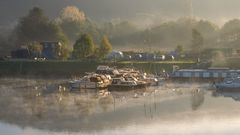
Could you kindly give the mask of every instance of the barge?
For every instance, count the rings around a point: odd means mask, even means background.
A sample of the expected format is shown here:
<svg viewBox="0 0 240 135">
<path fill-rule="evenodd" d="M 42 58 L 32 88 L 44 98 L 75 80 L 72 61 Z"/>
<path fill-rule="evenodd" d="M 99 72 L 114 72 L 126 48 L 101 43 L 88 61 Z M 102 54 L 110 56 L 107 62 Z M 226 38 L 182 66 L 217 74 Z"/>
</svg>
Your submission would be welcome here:
<svg viewBox="0 0 240 135">
<path fill-rule="evenodd" d="M 225 92 L 240 92 L 240 76 L 236 76 L 238 77 L 233 77 L 224 79 L 224 81 L 220 82 L 215 84 L 215 86 L 217 90 L 218 91 L 223 92 L 227 91 Z"/>
<path fill-rule="evenodd" d="M 175 80 L 201 80 L 218 81 L 223 81 L 225 77 L 226 78 L 232 76 L 236 76 L 240 74 L 240 70 L 231 70 L 228 68 L 211 68 L 207 69 L 182 69 L 174 71 L 171 75 L 170 73 L 170 79 Z"/>
</svg>

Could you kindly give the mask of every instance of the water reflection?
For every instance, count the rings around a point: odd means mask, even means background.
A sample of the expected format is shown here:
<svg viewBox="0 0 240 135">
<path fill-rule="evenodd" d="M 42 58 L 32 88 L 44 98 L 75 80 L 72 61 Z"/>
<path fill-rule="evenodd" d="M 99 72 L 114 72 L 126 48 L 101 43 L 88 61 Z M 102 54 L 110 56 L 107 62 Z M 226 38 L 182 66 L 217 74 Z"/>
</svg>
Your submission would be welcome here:
<svg viewBox="0 0 240 135">
<path fill-rule="evenodd" d="M 169 84 L 163 87 L 154 87 L 146 90 L 117 92 L 118 91 L 109 92 L 106 90 L 99 91 L 91 90 L 83 90 L 71 91 L 62 85 L 60 86 L 55 84 L 61 84 L 61 80 L 56 80 L 51 83 L 51 80 L 20 80 L 8 80 L 1 81 L 0 90 L 0 121 L 5 124 L 0 124 L 0 128 L 9 127 L 9 133 L 15 128 L 24 134 L 24 132 L 33 132 L 37 134 L 49 134 L 53 133 L 68 134 L 69 132 L 73 134 L 100 134 L 154 134 L 160 133 L 175 134 L 171 128 L 186 128 L 194 133 L 194 126 L 191 130 L 191 123 L 198 125 L 202 125 L 198 122 L 210 118 L 213 123 L 221 117 L 223 121 L 234 113 L 239 114 L 240 108 L 236 102 L 230 101 L 226 98 L 222 97 L 216 98 L 212 96 L 211 92 L 206 90 L 207 84 L 192 84 L 190 88 L 188 84 Z M 17 127 L 13 127 L 7 124 L 17 125 Z M 240 118 L 238 114 L 233 116 Z M 21 127 L 24 129 L 17 129 Z M 226 111 L 226 105 L 228 108 Z M 187 125 L 182 125 L 184 123 Z"/>
<path fill-rule="evenodd" d="M 197 110 L 204 102 L 204 91 L 199 89 L 196 89 L 192 91 L 192 99 L 191 97 L 192 103 L 192 108 L 193 110 Z"/>
<path fill-rule="evenodd" d="M 213 91 L 213 96 L 216 97 L 220 97 L 223 96 L 221 97 L 232 98 L 234 100 L 239 102 L 240 100 L 240 92 L 223 92 L 215 91 L 214 93 Z"/>
</svg>

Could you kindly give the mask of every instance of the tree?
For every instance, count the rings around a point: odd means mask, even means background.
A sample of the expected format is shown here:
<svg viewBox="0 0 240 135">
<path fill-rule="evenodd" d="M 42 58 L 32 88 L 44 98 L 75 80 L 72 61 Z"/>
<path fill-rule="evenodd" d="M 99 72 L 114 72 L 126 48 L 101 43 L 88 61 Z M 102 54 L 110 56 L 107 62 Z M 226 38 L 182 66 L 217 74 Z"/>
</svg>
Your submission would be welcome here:
<svg viewBox="0 0 240 135">
<path fill-rule="evenodd" d="M 79 39 L 78 39 L 74 45 L 73 50 L 73 57 L 77 59 L 83 59 L 90 56 L 94 53 L 95 46 L 94 44 L 91 36 L 87 34 L 82 35 Z"/>
<path fill-rule="evenodd" d="M 176 50 L 175 48 L 175 52 L 179 53 L 177 54 L 182 54 L 183 52 L 183 46 L 181 45 L 177 45 Z"/>
<path fill-rule="evenodd" d="M 60 16 L 61 20 L 70 20 L 78 22 L 82 22 L 86 20 L 85 13 L 81 11 L 75 6 L 69 6 L 65 7 L 61 12 L 61 15 Z"/>
<path fill-rule="evenodd" d="M 60 15 L 57 21 L 62 29 L 63 29 L 63 31 L 72 42 L 76 40 L 79 34 L 79 33 L 83 28 L 83 26 L 86 20 L 85 13 L 79 10 L 77 7 L 73 6 L 67 6 L 62 10 Z"/>
<path fill-rule="evenodd" d="M 225 23 L 220 32 L 220 43 L 224 46 L 238 47 L 240 42 L 240 20 L 238 19 L 235 19 L 231 20 Z"/>
<path fill-rule="evenodd" d="M 28 47 L 29 51 L 33 53 L 32 55 L 35 57 L 37 57 L 41 56 L 42 49 L 43 49 L 39 42 L 33 42 L 32 44 L 28 45 Z"/>
<path fill-rule="evenodd" d="M 198 55 L 199 55 L 201 50 L 202 50 L 204 40 L 200 32 L 199 32 L 195 29 L 193 29 L 192 32 L 192 44 L 191 49 L 192 47 L 192 52 L 197 54 Z"/>
<path fill-rule="evenodd" d="M 108 36 L 103 36 L 103 38 L 99 48 L 97 52 L 98 52 L 99 59 L 100 57 L 101 59 L 106 57 L 112 50 L 112 46 L 111 43 L 110 43 L 108 38 L 106 37 Z"/>
<path fill-rule="evenodd" d="M 60 48 L 60 52 L 59 59 L 66 60 L 70 57 L 70 53 L 71 53 L 70 49 L 65 46 L 62 46 L 61 50 Z"/>
<path fill-rule="evenodd" d="M 218 37 L 218 30 L 219 30 L 218 26 L 208 21 L 200 20 L 202 21 L 200 21 L 196 24 L 195 29 L 201 33 L 204 39 L 204 45 L 213 45 L 215 44 Z"/>
<path fill-rule="evenodd" d="M 222 33 L 228 33 L 229 32 L 237 30 L 235 29 L 240 29 L 240 20 L 238 19 L 235 19 L 231 20 L 225 23 L 221 30 Z"/>
<path fill-rule="evenodd" d="M 55 23 L 49 20 L 47 16 L 45 16 L 43 10 L 37 7 L 34 7 L 34 8 L 30 10 L 28 15 L 25 17 L 21 18 L 21 19 L 16 29 L 17 29 L 17 42 L 21 44 L 31 44 L 32 42 L 51 41 L 60 41 L 64 44 L 68 44 L 68 40 L 64 34 L 63 33 L 60 27 Z"/>
</svg>

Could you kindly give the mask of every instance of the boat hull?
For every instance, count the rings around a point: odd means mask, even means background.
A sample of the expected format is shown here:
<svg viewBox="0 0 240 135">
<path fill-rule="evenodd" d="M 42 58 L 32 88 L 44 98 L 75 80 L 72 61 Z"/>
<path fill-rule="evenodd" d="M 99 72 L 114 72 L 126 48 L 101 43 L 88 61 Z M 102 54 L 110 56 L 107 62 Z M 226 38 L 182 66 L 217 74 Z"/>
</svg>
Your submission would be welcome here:
<svg viewBox="0 0 240 135">
<path fill-rule="evenodd" d="M 240 87 L 239 86 L 235 87 L 225 86 L 220 85 L 216 85 L 216 87 L 217 91 L 222 92 L 240 92 Z"/>
<path fill-rule="evenodd" d="M 98 84 L 96 83 L 82 83 L 76 82 L 74 83 L 70 83 L 70 87 L 73 89 L 102 89 L 107 88 L 107 84 L 96 85 Z"/>
<path fill-rule="evenodd" d="M 109 85 L 108 88 L 109 91 L 124 91 L 133 90 L 142 89 L 146 89 L 147 87 L 147 85 L 140 84 L 140 85 L 129 86 L 121 85 Z"/>
</svg>

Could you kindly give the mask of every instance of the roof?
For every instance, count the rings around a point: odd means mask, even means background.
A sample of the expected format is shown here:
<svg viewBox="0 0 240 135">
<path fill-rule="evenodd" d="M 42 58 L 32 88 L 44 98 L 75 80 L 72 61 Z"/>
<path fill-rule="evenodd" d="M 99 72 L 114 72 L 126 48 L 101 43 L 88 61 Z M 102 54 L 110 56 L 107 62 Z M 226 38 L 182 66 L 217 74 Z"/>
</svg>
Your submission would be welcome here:
<svg viewBox="0 0 240 135">
<path fill-rule="evenodd" d="M 240 72 L 240 70 L 230 70 L 226 68 L 218 68 L 214 69 L 216 68 L 213 68 L 209 69 L 182 69 L 175 71 L 178 72 L 215 72 L 213 71 L 218 72 L 226 71 L 231 72 Z"/>
</svg>

